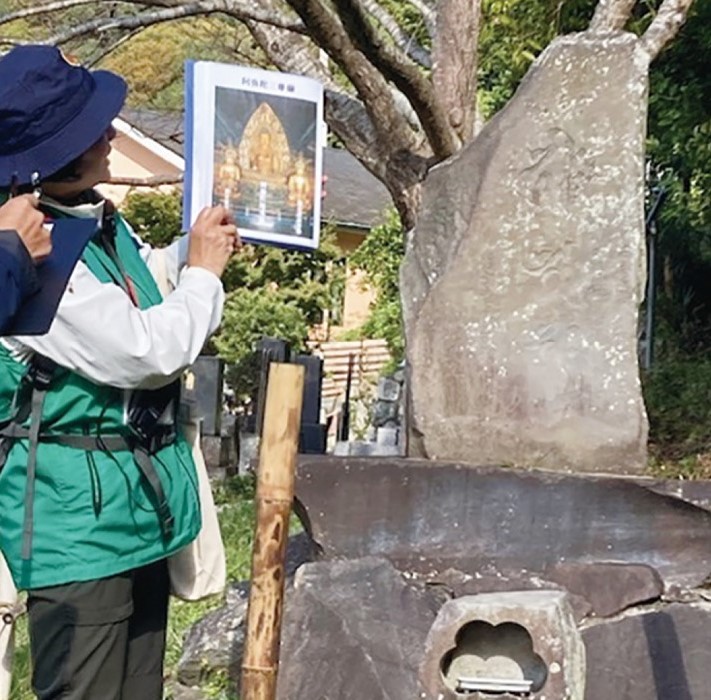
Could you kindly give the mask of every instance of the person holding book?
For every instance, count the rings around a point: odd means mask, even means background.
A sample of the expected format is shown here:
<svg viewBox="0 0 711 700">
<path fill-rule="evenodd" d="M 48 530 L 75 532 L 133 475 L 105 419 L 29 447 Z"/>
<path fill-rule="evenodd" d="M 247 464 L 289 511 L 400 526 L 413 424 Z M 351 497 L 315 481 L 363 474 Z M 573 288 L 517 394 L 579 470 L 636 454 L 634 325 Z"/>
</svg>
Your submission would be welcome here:
<svg viewBox="0 0 711 700">
<path fill-rule="evenodd" d="M 0 412 L 3 466 L 0 475 L 0 547 L 18 588 L 27 590 L 34 691 L 40 700 L 161 700 L 169 586 L 166 559 L 193 540 L 201 527 L 195 469 L 190 450 L 176 424 L 180 377 L 220 322 L 224 295 L 219 275 L 240 244 L 235 224 L 222 206 L 203 209 L 188 235 L 163 251 L 145 246 L 94 187 L 110 177 L 108 157 L 115 132 L 111 125 L 125 101 L 126 83 L 117 75 L 69 64 L 55 47 L 22 45 L 0 59 L 0 192 L 27 191 L 41 183 L 40 207 L 48 218 L 94 218 L 97 229 L 71 276 L 50 329 L 45 335 L 5 338 L 0 343 Z M 160 268 L 174 290 L 162 298 L 153 273 Z"/>
<path fill-rule="evenodd" d="M 37 198 L 32 195 L 25 195 L 13 199 L 0 207 L 0 333 L 4 332 L 8 323 L 17 312 L 23 300 L 38 290 L 39 283 L 34 266 L 48 256 L 51 250 L 51 239 L 49 229 L 44 226 L 44 216 L 38 209 Z"/>
</svg>

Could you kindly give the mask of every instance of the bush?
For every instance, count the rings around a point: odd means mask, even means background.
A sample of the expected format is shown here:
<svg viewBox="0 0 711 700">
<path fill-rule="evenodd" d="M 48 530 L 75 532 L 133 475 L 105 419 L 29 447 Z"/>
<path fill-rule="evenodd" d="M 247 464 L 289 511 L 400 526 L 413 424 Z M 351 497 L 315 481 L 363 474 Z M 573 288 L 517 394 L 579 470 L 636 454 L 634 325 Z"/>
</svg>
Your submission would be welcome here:
<svg viewBox="0 0 711 700">
<path fill-rule="evenodd" d="M 181 234 L 182 217 L 181 210 L 181 194 L 177 191 L 167 193 L 155 191 L 149 192 L 137 192 L 130 193 L 121 207 L 122 213 L 138 235 L 147 243 L 155 247 L 165 247 Z"/>
<path fill-rule="evenodd" d="M 372 285 L 377 292 L 377 296 L 371 307 L 371 313 L 366 322 L 351 335 L 369 338 L 381 338 L 386 340 L 394 363 L 401 361 L 404 356 L 404 333 L 402 323 L 402 312 L 399 283 L 399 272 L 405 250 L 402 227 L 397 213 L 393 210 L 388 215 L 386 223 L 373 229 L 352 256 L 351 263 L 365 272 L 368 283 Z"/>
<path fill-rule="evenodd" d="M 234 391 L 237 399 L 242 401 L 253 395 L 259 379 L 258 359 L 254 352 L 258 341 L 265 335 L 286 340 L 294 351 L 303 350 L 308 331 L 308 324 L 304 313 L 295 303 L 287 301 L 278 291 L 265 289 L 238 289 L 229 294 L 226 301 L 222 325 L 214 343 L 220 355 L 228 364 L 226 379 Z"/>
<path fill-rule="evenodd" d="M 650 371 L 643 375 L 643 387 L 650 426 L 650 445 L 652 454 L 662 461 L 673 460 L 682 460 L 711 450 L 711 358 L 682 358 L 678 359 L 660 360 Z"/>
</svg>

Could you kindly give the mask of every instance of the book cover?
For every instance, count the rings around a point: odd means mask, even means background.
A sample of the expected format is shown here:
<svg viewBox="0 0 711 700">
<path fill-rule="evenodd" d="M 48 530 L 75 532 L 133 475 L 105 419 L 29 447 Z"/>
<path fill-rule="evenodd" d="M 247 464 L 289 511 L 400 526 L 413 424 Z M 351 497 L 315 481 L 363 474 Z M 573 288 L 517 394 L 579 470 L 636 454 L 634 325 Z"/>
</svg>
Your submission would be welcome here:
<svg viewBox="0 0 711 700">
<path fill-rule="evenodd" d="M 204 206 L 222 204 L 233 213 L 243 241 L 314 250 L 319 241 L 322 171 L 322 147 L 324 142 L 323 89 L 317 81 L 299 76 L 235 65 L 199 61 L 186 63 L 185 134 L 186 166 L 184 196 L 184 225 L 187 230 Z"/>
</svg>

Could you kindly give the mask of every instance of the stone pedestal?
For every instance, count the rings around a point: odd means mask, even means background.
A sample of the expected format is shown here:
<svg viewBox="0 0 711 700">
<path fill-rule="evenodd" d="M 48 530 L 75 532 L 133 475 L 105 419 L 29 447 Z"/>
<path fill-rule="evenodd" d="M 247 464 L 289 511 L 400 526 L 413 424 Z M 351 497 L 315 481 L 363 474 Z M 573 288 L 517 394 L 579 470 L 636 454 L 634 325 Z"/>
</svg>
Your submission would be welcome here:
<svg viewBox="0 0 711 700">
<path fill-rule="evenodd" d="M 453 599 L 443 605 L 428 635 L 419 677 L 429 700 L 457 700 L 466 688 L 487 687 L 499 697 L 509 687 L 518 683 L 528 687 L 525 696 L 534 700 L 583 700 L 585 689 L 585 649 L 565 593 L 557 591 L 516 591 L 481 594 Z M 488 693 L 472 692 L 472 700 L 489 697 Z"/>
</svg>

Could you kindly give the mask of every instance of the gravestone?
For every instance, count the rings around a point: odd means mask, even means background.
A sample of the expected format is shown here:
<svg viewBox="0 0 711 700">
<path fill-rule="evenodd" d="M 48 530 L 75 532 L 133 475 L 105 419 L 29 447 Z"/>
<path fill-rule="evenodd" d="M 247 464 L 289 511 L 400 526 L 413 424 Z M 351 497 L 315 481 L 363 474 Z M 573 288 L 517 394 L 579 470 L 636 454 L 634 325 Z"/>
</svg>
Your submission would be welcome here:
<svg viewBox="0 0 711 700">
<path fill-rule="evenodd" d="M 539 58 L 510 102 L 461 153 L 430 171 L 423 190 L 423 205 L 415 234 L 410 238 L 402 273 L 403 302 L 411 383 L 410 412 L 410 455 L 430 458 L 584 471 L 640 472 L 645 467 L 647 422 L 639 384 L 636 347 L 637 313 L 644 286 L 644 165 L 648 57 L 637 38 L 625 32 L 605 35 L 581 34 L 557 38 Z"/>
</svg>

